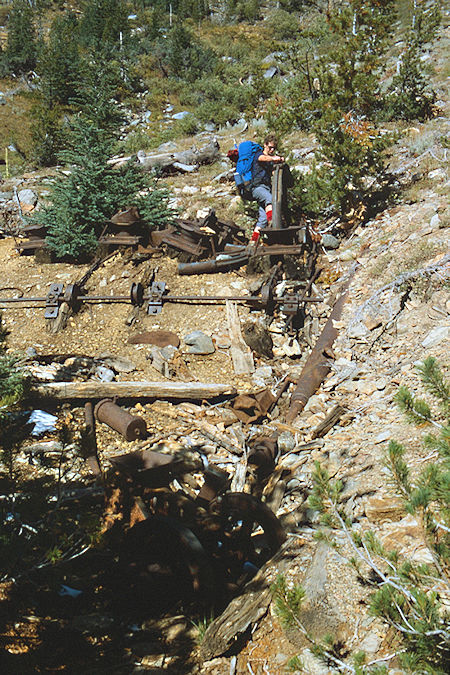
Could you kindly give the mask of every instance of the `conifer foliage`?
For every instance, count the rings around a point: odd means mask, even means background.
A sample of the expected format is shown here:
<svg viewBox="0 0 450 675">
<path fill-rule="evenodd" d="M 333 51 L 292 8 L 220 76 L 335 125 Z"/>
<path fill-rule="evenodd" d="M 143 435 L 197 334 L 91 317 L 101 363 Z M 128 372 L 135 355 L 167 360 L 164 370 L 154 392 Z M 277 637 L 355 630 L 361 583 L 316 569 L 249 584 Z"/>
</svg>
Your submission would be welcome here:
<svg viewBox="0 0 450 675">
<path fill-rule="evenodd" d="M 406 47 L 399 60 L 397 72 L 387 93 L 385 103 L 386 107 L 385 116 L 389 119 L 424 120 L 433 116 L 433 105 L 436 99 L 436 94 L 430 83 L 430 68 L 423 64 L 421 57 L 424 46 L 434 38 L 441 19 L 439 1 L 428 6 L 424 3 L 414 2 L 411 25 L 406 38 Z"/>
<path fill-rule="evenodd" d="M 431 404 L 415 396 L 405 387 L 401 387 L 396 396 L 397 403 L 412 423 L 433 426 L 437 433 L 425 435 L 423 442 L 433 458 L 421 472 L 413 471 L 407 463 L 405 447 L 393 439 L 389 444 L 386 460 L 395 482 L 396 491 L 403 497 L 406 510 L 416 515 L 423 524 L 424 541 L 433 562 L 429 565 L 401 558 L 397 551 L 386 549 L 371 531 L 362 532 L 353 527 L 350 517 L 345 513 L 341 499 L 343 484 L 339 481 L 332 482 L 326 470 L 317 462 L 313 476 L 314 486 L 309 501 L 310 506 L 321 514 L 321 520 L 327 529 L 320 532 L 320 537 L 337 547 L 332 531 L 338 529 L 346 535 L 347 543 L 354 554 L 347 560 L 357 571 L 361 579 L 373 588 L 369 606 L 370 613 L 380 618 L 395 630 L 402 643 L 394 655 L 406 672 L 443 674 L 448 672 L 450 649 L 449 613 L 447 602 L 449 583 L 448 573 L 450 560 L 450 386 L 435 359 L 427 358 L 419 368 L 422 383 L 429 396 L 438 405 L 434 412 Z M 357 674 L 372 671 L 360 651 L 354 658 L 355 666 L 345 662 L 343 670 Z M 285 612 L 294 610 L 289 595 L 284 593 Z"/>
<path fill-rule="evenodd" d="M 75 14 L 68 12 L 56 17 L 52 24 L 47 42 L 43 45 L 40 51 L 37 67 L 41 80 L 40 85 L 44 103 L 47 108 L 52 108 L 57 104 L 69 104 L 76 94 L 82 75 L 82 62 L 79 44 L 79 26 Z"/>
<path fill-rule="evenodd" d="M 1 69 L 4 74 L 22 74 L 34 69 L 36 63 L 37 49 L 35 12 L 33 5 L 26 0 L 13 0 L 10 13 L 8 19 L 8 38 L 5 53 L 2 58 Z"/>
<path fill-rule="evenodd" d="M 434 358 L 429 357 L 418 368 L 423 386 L 433 400 L 437 403 L 444 421 L 437 421 L 428 402 L 414 395 L 405 387 L 400 387 L 396 397 L 397 404 L 411 423 L 420 426 L 426 425 L 435 427 L 436 432 L 425 435 L 423 442 L 425 448 L 434 454 L 435 460 L 418 475 L 412 477 L 411 472 L 405 459 L 406 451 L 403 445 L 395 441 L 390 442 L 387 455 L 387 462 L 394 476 L 398 490 L 405 500 L 406 509 L 411 513 L 418 514 L 422 517 L 427 536 L 436 553 L 448 563 L 450 557 L 450 383 L 446 381 L 442 371 Z"/>
<path fill-rule="evenodd" d="M 119 210 L 135 206 L 151 228 L 158 227 L 174 218 L 174 214 L 168 205 L 168 191 L 156 189 L 137 163 L 130 161 L 117 170 L 108 161 L 114 154 L 122 120 L 118 107 L 112 98 L 112 88 L 109 84 L 108 72 L 96 70 L 85 83 L 78 99 L 80 112 L 71 118 L 68 145 L 59 155 L 61 162 L 70 167 L 70 175 L 59 178 L 53 185 L 49 204 L 36 215 L 35 220 L 47 227 L 47 242 L 57 258 L 85 259 L 91 257 L 97 246 L 97 239 L 106 222 Z"/>
</svg>

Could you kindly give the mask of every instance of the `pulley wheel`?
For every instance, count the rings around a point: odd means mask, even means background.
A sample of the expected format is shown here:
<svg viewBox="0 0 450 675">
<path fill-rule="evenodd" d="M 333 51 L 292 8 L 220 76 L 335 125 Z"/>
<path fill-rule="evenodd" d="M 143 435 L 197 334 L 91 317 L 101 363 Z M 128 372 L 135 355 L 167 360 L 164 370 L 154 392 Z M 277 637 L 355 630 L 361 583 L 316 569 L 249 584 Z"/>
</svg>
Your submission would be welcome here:
<svg viewBox="0 0 450 675">
<path fill-rule="evenodd" d="M 77 283 L 73 284 L 68 284 L 65 290 L 64 295 L 64 301 L 68 304 L 70 308 L 75 309 L 79 304 L 78 299 L 80 295 L 81 290 Z"/>
<path fill-rule="evenodd" d="M 142 283 L 138 282 L 136 283 L 132 283 L 130 294 L 130 298 L 132 305 L 137 306 L 142 306 L 143 302 L 144 290 Z"/>
</svg>

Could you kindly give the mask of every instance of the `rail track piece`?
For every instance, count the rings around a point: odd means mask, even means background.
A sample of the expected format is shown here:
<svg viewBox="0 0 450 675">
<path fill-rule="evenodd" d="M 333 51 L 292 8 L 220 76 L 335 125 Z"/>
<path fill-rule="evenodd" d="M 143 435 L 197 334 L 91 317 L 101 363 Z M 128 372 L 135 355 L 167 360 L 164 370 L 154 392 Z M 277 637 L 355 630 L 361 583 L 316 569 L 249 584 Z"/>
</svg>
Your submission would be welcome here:
<svg viewBox="0 0 450 675">
<path fill-rule="evenodd" d="M 245 239 L 245 234 L 243 230 L 233 223 L 226 223 L 218 220 L 214 210 L 211 210 L 207 216 L 201 221 L 194 221 L 178 220 L 176 224 L 170 226 L 164 230 L 151 232 L 151 241 L 153 246 L 159 246 L 164 244 L 194 259 L 204 256 L 214 255 L 223 249 L 226 243 L 242 243 Z"/>
<path fill-rule="evenodd" d="M 22 240 L 18 246 L 19 254 L 32 253 L 39 249 L 47 248 L 46 235 L 46 230 L 45 226 L 38 224 L 26 225 L 22 230 L 22 235 L 28 237 L 28 240 Z"/>
<path fill-rule="evenodd" d="M 139 243 L 144 245 L 148 240 L 147 229 L 144 222 L 140 217 L 139 213 L 135 206 L 131 208 L 117 213 L 110 218 L 104 231 L 98 240 L 99 244 L 105 246 L 137 246 Z"/>
</svg>

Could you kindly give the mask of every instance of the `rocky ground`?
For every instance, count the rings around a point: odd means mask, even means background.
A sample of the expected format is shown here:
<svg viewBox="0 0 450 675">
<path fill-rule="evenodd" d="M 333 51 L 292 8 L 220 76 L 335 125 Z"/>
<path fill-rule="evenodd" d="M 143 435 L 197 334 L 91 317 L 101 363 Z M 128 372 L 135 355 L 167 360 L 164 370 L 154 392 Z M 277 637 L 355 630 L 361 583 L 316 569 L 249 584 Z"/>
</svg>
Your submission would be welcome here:
<svg viewBox="0 0 450 675">
<path fill-rule="evenodd" d="M 275 347 L 273 360 L 255 354 L 255 373 L 237 376 L 233 371 L 225 306 L 165 304 L 162 313 L 154 317 L 139 314 L 136 324 L 129 326 L 130 307 L 126 304 L 91 304 L 70 319 L 65 331 L 55 334 L 47 331 L 42 309 L 9 307 L 4 312 L 9 348 L 23 352 L 34 376 L 42 380 L 57 376 L 60 366 L 37 357 L 66 355 L 66 371 L 74 365 L 73 356 L 89 357 L 75 377 L 105 378 L 105 368 L 116 381 L 166 380 L 149 359 L 150 346 L 128 342 L 135 333 L 163 329 L 175 332 L 182 341 L 174 380 L 232 384 L 239 394 L 277 385 L 286 374 L 296 379 L 329 314 L 330 303 L 350 271 L 354 270 L 333 350 L 330 375 L 297 418 L 287 425 L 284 418 L 293 388 L 289 388 L 269 417 L 249 427 L 232 420 L 226 406 L 139 401 L 129 410 L 146 418 L 149 439 L 128 444 L 115 432 L 102 425 L 98 431 L 99 455 L 106 469 L 112 456 L 160 443 L 159 448 L 179 449 L 196 442 L 203 442 L 209 457 L 234 478 L 241 461 L 218 440 L 204 437 L 211 425 L 230 444 L 239 446 L 252 435 L 280 432 L 282 450 L 276 472 L 284 479 L 281 499 L 273 499 L 274 485 L 265 493 L 285 522 L 289 535 L 283 558 L 265 566 L 261 589 L 265 591 L 281 569 L 290 584 L 302 584 L 308 594 L 304 622 L 317 637 L 332 631 L 350 651 L 365 650 L 369 660 L 385 660 L 391 672 L 396 672 L 396 637 L 366 611 L 368 592 L 347 563 L 349 543 L 338 533 L 340 552 L 314 540 L 319 515 L 306 507 L 316 461 L 344 485 L 345 510 L 358 532 L 374 531 L 387 548 L 394 548 L 411 561 L 432 562 L 418 519 L 405 513 L 383 459 L 390 438 L 404 442 L 413 473 L 435 459 L 419 443 L 417 430 L 406 423 L 393 400 L 400 384 L 419 391 L 416 364 L 433 355 L 448 373 L 448 342 L 450 334 L 448 177 L 445 138 L 447 106 L 444 101 L 435 119 L 404 129 L 391 164 L 403 187 L 399 199 L 343 238 L 338 251 L 323 251 L 318 265 L 324 269 L 313 290 L 325 300 L 310 307 L 305 329 L 297 337 L 298 345 L 281 332 L 278 319 L 269 326 Z M 157 621 L 137 615 L 131 627 L 114 624 L 112 604 L 95 603 L 96 582 L 74 608 L 67 609 L 55 596 L 49 575 L 46 600 L 41 597 L 43 591 L 21 583 L 19 593 L 9 581 L 2 586 L 4 605 L 14 609 L 15 624 L 2 615 L 3 639 L 9 657 L 4 672 L 55 672 L 70 652 L 74 665 L 62 670 L 80 673 L 90 654 L 72 648 L 84 639 L 96 650 L 95 672 L 101 672 L 101 662 L 115 663 L 115 672 L 174 672 L 282 674 L 290 657 L 300 653 L 306 673 L 330 673 L 314 656 L 297 631 L 284 632 L 271 603 L 253 623 L 238 654 L 228 656 L 192 646 L 200 632 L 178 608 Z M 157 279 L 166 281 L 172 293 L 208 295 L 246 294 L 257 278 L 246 275 L 245 269 L 225 274 L 177 277 L 175 260 L 160 254 L 137 266 L 128 251 L 116 253 L 89 278 L 89 294 L 124 294 L 152 268 L 158 267 Z M 88 267 L 45 263 L 18 254 L 14 237 L 0 238 L 1 298 L 18 292 L 30 296 L 42 296 L 51 282 L 74 283 Z M 212 181 L 225 165 L 201 170 L 194 178 L 176 177 L 169 180 L 179 203 L 190 217 L 212 205 L 235 216 L 232 185 Z M 50 468 L 37 461 L 32 466 L 24 449 L 15 460 L 22 478 L 57 477 L 58 467 Z M 3 212 L 11 211 L 13 187 L 38 189 L 42 177 L 30 176 L 1 184 Z M 213 339 L 213 354 L 191 354 L 182 338 L 198 329 Z M 68 630 L 59 633 L 53 663 L 32 644 L 46 644 L 56 617 Z M 321 438 L 314 439 L 314 431 L 337 403 L 346 409 L 343 417 Z M 83 460 L 73 451 L 64 480 L 75 483 L 88 475 Z M 74 426 L 82 424 L 82 408 L 56 410 L 58 416 L 70 412 Z M 78 568 L 74 579 L 61 572 L 55 578 L 75 586 L 83 577 Z M 239 307 L 241 321 L 260 316 L 243 305 Z M 12 666 L 16 654 L 23 654 L 22 667 Z M 27 593 L 41 595 L 27 606 Z"/>
</svg>

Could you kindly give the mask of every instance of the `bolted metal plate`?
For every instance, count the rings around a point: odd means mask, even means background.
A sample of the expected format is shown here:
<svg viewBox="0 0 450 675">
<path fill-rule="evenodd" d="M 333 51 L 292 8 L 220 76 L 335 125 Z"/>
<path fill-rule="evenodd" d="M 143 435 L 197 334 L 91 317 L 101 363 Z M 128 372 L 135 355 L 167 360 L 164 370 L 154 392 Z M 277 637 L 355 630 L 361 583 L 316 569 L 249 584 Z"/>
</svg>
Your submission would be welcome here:
<svg viewBox="0 0 450 675">
<path fill-rule="evenodd" d="M 49 291 L 46 298 L 46 310 L 44 315 L 46 319 L 52 319 L 58 316 L 60 300 L 62 299 L 63 290 L 64 288 L 63 284 L 55 283 L 51 285 Z"/>
<path fill-rule="evenodd" d="M 162 281 L 157 281 L 152 283 L 148 290 L 148 296 L 147 314 L 152 315 L 161 313 L 162 309 L 163 299 L 163 295 L 166 289 L 166 283 Z"/>
</svg>

